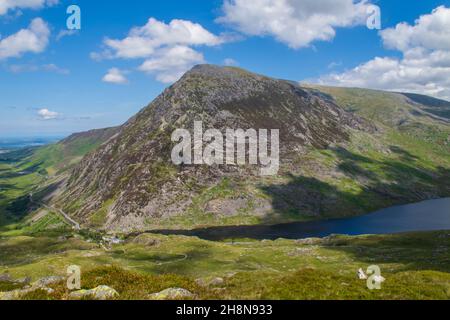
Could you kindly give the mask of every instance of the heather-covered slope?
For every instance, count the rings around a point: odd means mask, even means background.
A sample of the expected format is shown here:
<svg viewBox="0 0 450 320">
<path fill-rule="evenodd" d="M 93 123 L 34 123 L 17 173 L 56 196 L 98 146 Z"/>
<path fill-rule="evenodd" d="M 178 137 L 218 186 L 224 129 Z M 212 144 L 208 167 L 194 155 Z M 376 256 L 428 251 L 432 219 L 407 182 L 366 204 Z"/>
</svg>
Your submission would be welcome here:
<svg viewBox="0 0 450 320">
<path fill-rule="evenodd" d="M 202 225 L 274 223 L 360 214 L 391 205 L 450 195 L 448 182 L 450 163 L 448 144 L 449 126 L 446 121 L 418 108 L 416 103 L 402 95 L 368 90 L 329 88 L 306 88 L 292 82 L 272 79 L 235 68 L 223 68 L 205 65 L 196 67 L 120 128 L 119 133 L 82 160 L 73 171 L 61 195 L 54 202 L 85 225 L 122 230 L 143 229 L 165 227 L 190 227 Z M 261 178 L 254 166 L 174 166 L 169 158 L 174 144 L 169 140 L 173 130 L 180 128 L 192 129 L 194 121 L 203 121 L 205 128 L 280 129 L 281 168 L 277 176 Z"/>
<path fill-rule="evenodd" d="M 110 225 L 145 227 L 145 221 L 181 215 L 193 204 L 193 198 L 198 195 L 206 188 L 217 185 L 226 177 L 255 177 L 256 168 L 246 167 L 241 168 L 220 166 L 216 167 L 200 167 L 186 166 L 180 169 L 172 164 L 170 157 L 173 144 L 169 139 L 174 129 L 181 128 L 192 128 L 194 121 L 203 121 L 204 127 L 220 129 L 231 128 L 280 129 L 281 163 L 288 165 L 292 159 L 309 148 L 325 148 L 332 143 L 348 140 L 350 128 L 374 132 L 375 127 L 358 117 L 346 112 L 330 101 L 325 100 L 318 94 L 301 88 L 294 83 L 272 79 L 234 68 L 226 68 L 204 65 L 196 67 L 123 126 L 119 134 L 82 161 L 73 172 L 64 195 L 59 201 L 68 211 L 81 220 L 88 221 L 91 214 L 104 215 L 104 222 Z"/>
</svg>

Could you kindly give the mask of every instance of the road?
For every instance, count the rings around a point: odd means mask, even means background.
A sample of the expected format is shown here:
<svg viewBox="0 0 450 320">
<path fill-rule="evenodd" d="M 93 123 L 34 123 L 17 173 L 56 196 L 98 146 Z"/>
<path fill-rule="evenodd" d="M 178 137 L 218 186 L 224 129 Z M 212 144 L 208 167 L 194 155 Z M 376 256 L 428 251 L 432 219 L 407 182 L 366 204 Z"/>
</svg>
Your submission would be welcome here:
<svg viewBox="0 0 450 320">
<path fill-rule="evenodd" d="M 78 223 L 62 210 L 46 204 L 42 202 L 37 202 L 33 200 L 33 192 L 29 192 L 31 193 L 29 194 L 31 203 L 34 203 L 60 215 L 68 224 L 72 226 L 74 230 L 81 230 L 80 224 Z"/>
<path fill-rule="evenodd" d="M 56 208 L 52 206 L 47 205 L 43 203 L 40 203 L 40 205 L 53 212 L 59 213 L 75 230 L 80 230 L 81 228 L 79 223 L 78 223 L 74 220 L 68 215 L 63 211 L 60 209 Z"/>
</svg>

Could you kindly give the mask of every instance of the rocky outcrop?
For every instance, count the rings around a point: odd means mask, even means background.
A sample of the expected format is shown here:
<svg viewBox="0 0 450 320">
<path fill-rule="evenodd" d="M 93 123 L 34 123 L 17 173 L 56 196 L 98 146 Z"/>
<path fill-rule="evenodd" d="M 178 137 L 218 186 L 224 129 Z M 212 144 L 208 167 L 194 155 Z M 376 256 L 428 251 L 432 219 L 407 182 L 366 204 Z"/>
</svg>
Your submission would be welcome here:
<svg viewBox="0 0 450 320">
<path fill-rule="evenodd" d="M 50 294 L 54 292 L 54 289 L 48 287 L 52 285 L 65 280 L 65 277 L 53 276 L 42 278 L 35 282 L 30 285 L 26 285 L 31 281 L 26 277 L 27 281 L 19 280 L 14 280 L 10 277 L 6 276 L 2 276 L 1 278 L 3 282 L 8 282 L 22 284 L 24 285 L 23 288 L 7 292 L 0 292 L 0 300 L 19 300 L 28 294 L 40 290 L 44 291 Z M 6 279 L 9 278 L 9 280 Z"/>
<path fill-rule="evenodd" d="M 112 288 L 102 285 L 90 290 L 80 290 L 70 293 L 69 298 L 75 300 L 91 299 L 98 300 L 110 300 L 115 298 L 119 296 L 118 292 Z"/>
<path fill-rule="evenodd" d="M 105 216 L 105 226 L 109 229 L 145 229 L 145 221 L 182 215 L 192 203 L 192 199 L 204 188 L 218 184 L 225 177 L 254 177 L 259 175 L 259 166 L 174 166 L 171 160 L 171 151 L 174 143 L 170 141 L 173 130 L 184 128 L 192 132 L 194 121 L 202 121 L 205 129 L 213 128 L 225 132 L 226 128 L 239 129 L 280 129 L 280 141 L 281 165 L 291 163 L 291 159 L 309 148 L 324 148 L 333 143 L 345 141 L 349 138 L 348 129 L 375 131 L 375 127 L 365 120 L 345 111 L 325 96 L 314 90 L 300 87 L 297 83 L 269 78 L 235 68 L 224 68 L 206 65 L 195 67 L 125 124 L 117 130 L 116 134 L 94 152 L 86 156 L 73 171 L 63 194 L 57 198 L 58 205 L 65 207 L 64 211 L 71 213 L 77 220 L 88 224 L 92 215 L 102 212 Z M 225 212 L 227 216 L 235 214 L 245 206 L 237 200 Z M 221 210 L 223 206 L 211 203 L 211 211 Z"/>
<path fill-rule="evenodd" d="M 45 277 L 40 279 L 33 284 L 33 286 L 38 287 L 46 287 L 51 285 L 54 284 L 65 281 L 66 279 L 65 277 L 59 276 L 48 276 L 50 277 Z"/>
<path fill-rule="evenodd" d="M 170 288 L 162 291 L 158 293 L 150 294 L 149 297 L 150 300 L 183 300 L 194 299 L 195 295 L 189 291 L 185 289 L 181 288 Z"/>
<path fill-rule="evenodd" d="M 5 274 L 1 274 L 0 277 L 0 282 L 12 282 L 13 280 L 12 276 L 8 273 L 3 273 Z"/>
<path fill-rule="evenodd" d="M 161 244 L 161 240 L 155 238 L 150 235 L 144 234 L 143 234 L 136 237 L 132 240 L 132 243 L 141 245 L 149 247 L 157 247 Z"/>
</svg>

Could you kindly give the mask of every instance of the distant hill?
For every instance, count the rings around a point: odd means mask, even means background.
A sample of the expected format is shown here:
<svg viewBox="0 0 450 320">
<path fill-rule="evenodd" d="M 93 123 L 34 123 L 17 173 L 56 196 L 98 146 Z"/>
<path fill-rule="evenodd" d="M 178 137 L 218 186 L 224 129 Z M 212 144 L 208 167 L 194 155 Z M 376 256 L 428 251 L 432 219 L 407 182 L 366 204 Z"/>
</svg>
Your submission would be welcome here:
<svg viewBox="0 0 450 320">
<path fill-rule="evenodd" d="M 86 132 L 73 134 L 67 138 L 55 143 L 40 147 L 22 149 L 3 156 L 12 162 L 14 158 L 21 159 L 23 164 L 28 167 L 37 167 L 51 175 L 65 172 L 71 168 L 82 159 L 85 155 L 94 150 L 109 139 L 118 132 L 119 128 L 115 127 L 116 128 L 97 129 Z"/>
<path fill-rule="evenodd" d="M 450 102 L 445 100 L 438 99 L 428 96 L 410 93 L 400 93 L 407 97 L 412 101 L 422 106 L 423 110 L 441 117 L 446 118 L 450 120 Z"/>
</svg>

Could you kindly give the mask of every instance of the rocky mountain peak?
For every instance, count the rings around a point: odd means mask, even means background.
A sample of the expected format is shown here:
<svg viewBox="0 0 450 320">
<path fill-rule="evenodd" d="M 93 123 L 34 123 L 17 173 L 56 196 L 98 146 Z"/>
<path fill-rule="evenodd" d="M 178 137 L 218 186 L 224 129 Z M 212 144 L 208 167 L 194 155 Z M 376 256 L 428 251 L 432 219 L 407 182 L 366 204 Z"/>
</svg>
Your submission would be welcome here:
<svg viewBox="0 0 450 320">
<path fill-rule="evenodd" d="M 333 143 L 348 140 L 348 130 L 375 130 L 370 123 L 342 109 L 331 100 L 316 91 L 300 87 L 297 83 L 269 78 L 237 68 L 208 65 L 198 65 L 191 69 L 177 82 L 167 89 L 149 105 L 132 118 L 119 129 L 117 134 L 95 152 L 87 155 L 73 171 L 66 190 L 58 200 L 62 204 L 68 204 L 65 209 L 87 224 L 93 215 L 99 215 L 101 211 L 105 216 L 102 225 L 109 227 L 132 228 L 143 228 L 146 220 L 182 215 L 192 203 L 192 199 L 202 189 L 220 182 L 228 176 L 256 176 L 253 169 L 231 166 L 195 166 L 177 167 L 171 161 L 170 156 L 174 144 L 171 140 L 171 135 L 175 129 L 192 130 L 196 121 L 201 121 L 205 129 L 214 128 L 223 132 L 227 129 L 277 129 L 280 133 L 280 148 L 282 165 L 308 148 L 324 148 Z"/>
</svg>

